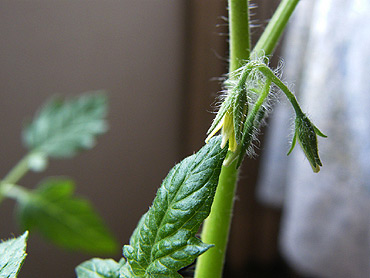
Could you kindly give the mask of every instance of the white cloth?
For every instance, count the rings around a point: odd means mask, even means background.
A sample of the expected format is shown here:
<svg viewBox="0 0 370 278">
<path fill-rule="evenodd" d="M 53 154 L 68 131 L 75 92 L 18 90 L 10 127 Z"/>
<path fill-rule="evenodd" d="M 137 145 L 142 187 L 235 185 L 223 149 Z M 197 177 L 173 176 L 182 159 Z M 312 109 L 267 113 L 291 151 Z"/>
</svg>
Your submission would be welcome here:
<svg viewBox="0 0 370 278">
<path fill-rule="evenodd" d="M 325 139 L 319 137 L 319 152 L 323 166 L 318 174 L 314 174 L 298 145 L 289 158 L 285 157 L 288 147 L 288 134 L 292 134 L 292 129 L 287 128 L 293 120 L 293 114 L 288 104 L 278 105 L 277 111 L 273 113 L 265 150 L 262 157 L 263 163 L 258 188 L 258 197 L 264 203 L 275 206 L 283 206 L 283 218 L 280 239 L 282 253 L 291 265 L 301 273 L 317 277 L 370 278 L 370 27 L 370 0 L 301 0 L 293 17 L 288 33 L 284 56 L 286 63 L 285 77 L 287 81 L 295 83 L 295 89 L 303 110 L 307 112 L 313 123 L 329 138 Z"/>
</svg>

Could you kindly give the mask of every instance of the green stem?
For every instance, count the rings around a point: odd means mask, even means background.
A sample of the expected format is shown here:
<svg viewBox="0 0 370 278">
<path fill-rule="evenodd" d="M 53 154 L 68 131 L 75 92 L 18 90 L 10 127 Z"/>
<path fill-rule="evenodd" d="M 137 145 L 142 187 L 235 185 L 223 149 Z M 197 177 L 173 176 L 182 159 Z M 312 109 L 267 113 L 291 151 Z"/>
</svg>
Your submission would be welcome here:
<svg viewBox="0 0 370 278">
<path fill-rule="evenodd" d="M 16 183 L 28 172 L 29 168 L 29 155 L 27 155 L 18 162 L 5 177 L 2 181 L 2 182 L 7 183 Z"/>
<path fill-rule="evenodd" d="M 268 56 L 272 54 L 285 28 L 290 17 L 299 1 L 300 0 L 282 0 L 270 21 L 254 48 L 251 57 L 260 56 L 264 55 Z"/>
<path fill-rule="evenodd" d="M 303 113 L 299 105 L 295 96 L 289 89 L 275 74 L 268 66 L 264 64 L 257 61 L 253 61 L 245 65 L 245 66 L 240 75 L 239 81 L 237 85 L 238 88 L 242 88 L 244 86 L 247 79 L 249 75 L 254 68 L 259 70 L 265 77 L 272 81 L 275 85 L 281 89 L 291 103 L 295 111 L 297 116 L 299 116 L 303 115 Z"/>
<path fill-rule="evenodd" d="M 238 176 L 238 171 L 235 162 L 227 167 L 223 166 L 221 172 L 217 189 L 210 214 L 204 223 L 201 237 L 204 243 L 214 244 L 215 246 L 199 257 L 197 262 L 195 274 L 195 278 L 220 278 L 222 275 L 227 245 L 231 223 L 232 212 Z M 248 0 L 229 0 L 229 23 L 230 51 L 229 72 L 231 73 L 243 65 L 249 59 L 250 53 L 250 40 L 249 11 Z"/>
<path fill-rule="evenodd" d="M 270 91 L 271 81 L 272 80 L 268 78 L 266 81 L 262 90 L 259 97 L 255 103 L 253 108 L 251 112 L 248 116 L 246 120 L 246 122 L 250 121 L 252 126 L 255 119 L 262 106 Z"/>
<path fill-rule="evenodd" d="M 1 197 L 2 196 L 16 200 L 20 200 L 25 199 L 29 197 L 29 193 L 28 190 L 21 186 L 14 184 L 1 182 L 0 193 Z"/>
<path fill-rule="evenodd" d="M 264 64 L 261 64 L 257 66 L 259 71 L 272 81 L 273 83 L 281 89 L 288 99 L 292 105 L 295 111 L 297 116 L 299 116 L 303 115 L 303 113 L 294 95 L 288 88 L 274 73 L 269 67 Z"/>
<path fill-rule="evenodd" d="M 9 187 L 10 185 L 14 185 L 16 183 L 28 172 L 29 168 L 29 155 L 27 155 L 16 164 L 0 183 L 0 204 L 4 197 L 10 197 L 5 193 L 9 191 Z"/>
<path fill-rule="evenodd" d="M 230 52 L 229 71 L 230 73 L 236 70 L 246 63 L 246 61 L 249 60 L 250 54 L 251 45 L 250 38 L 249 17 L 249 13 L 248 0 L 229 0 L 229 30 Z"/>
<path fill-rule="evenodd" d="M 203 242 L 208 243 L 216 245 L 215 246 L 199 257 L 196 266 L 195 278 L 218 278 L 222 277 L 223 268 L 230 226 L 231 224 L 231 218 L 236 187 L 238 176 L 235 163 L 233 163 L 228 167 L 222 167 L 218 185 L 210 214 L 204 223 L 201 237 Z"/>
<path fill-rule="evenodd" d="M 210 214 L 204 223 L 201 238 L 206 243 L 214 244 L 215 246 L 199 257 L 197 263 L 194 278 L 218 278 L 222 277 L 223 268 L 231 222 L 232 211 L 238 176 L 238 171 L 236 165 L 236 160 L 232 164 L 227 167 L 223 166 L 219 178 L 219 182 Z M 229 0 L 229 23 L 230 45 L 230 60 L 229 71 L 230 73 L 236 70 L 250 58 L 250 40 L 248 6 L 248 0 Z M 265 55 L 270 55 L 273 51 L 285 27 L 290 16 L 299 0 L 283 0 L 254 49 L 253 54 L 259 54 L 262 49 Z M 249 74 L 251 69 L 246 69 L 244 80 Z"/>
</svg>

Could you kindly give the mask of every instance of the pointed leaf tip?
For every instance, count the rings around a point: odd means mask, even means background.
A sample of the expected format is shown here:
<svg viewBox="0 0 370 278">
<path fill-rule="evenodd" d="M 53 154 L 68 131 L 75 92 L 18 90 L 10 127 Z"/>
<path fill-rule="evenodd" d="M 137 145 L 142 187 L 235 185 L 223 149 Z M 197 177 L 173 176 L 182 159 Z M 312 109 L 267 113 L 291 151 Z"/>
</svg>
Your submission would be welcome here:
<svg viewBox="0 0 370 278">
<path fill-rule="evenodd" d="M 26 244 L 28 237 L 28 230 L 25 233 L 17 238 L 7 240 L 0 243 L 0 277 L 12 278 L 16 278 L 27 255 L 26 252 Z"/>
</svg>

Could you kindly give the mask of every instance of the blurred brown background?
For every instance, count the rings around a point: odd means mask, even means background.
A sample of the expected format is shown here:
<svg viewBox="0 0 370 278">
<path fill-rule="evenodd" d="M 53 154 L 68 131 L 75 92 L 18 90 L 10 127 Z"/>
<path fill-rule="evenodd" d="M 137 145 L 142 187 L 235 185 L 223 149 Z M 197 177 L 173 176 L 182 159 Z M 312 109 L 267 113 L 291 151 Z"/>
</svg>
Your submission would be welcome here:
<svg viewBox="0 0 370 278">
<path fill-rule="evenodd" d="M 201 147 L 212 118 L 212 104 L 217 93 L 220 89 L 220 82 L 216 80 L 227 71 L 227 23 L 223 18 L 227 13 L 225 0 L 203 1 L 152 1 L 148 0 L 132 1 L 97 0 L 63 1 L 0 1 L 0 110 L 1 150 L 0 171 L 2 177 L 25 153 L 20 138 L 22 123 L 26 117 L 31 117 L 39 106 L 51 95 L 74 95 L 88 90 L 104 89 L 109 92 L 110 106 L 109 120 L 110 128 L 108 134 L 101 137 L 93 150 L 81 154 L 73 160 L 52 161 L 47 171 L 41 174 L 30 174 L 19 183 L 30 188 L 34 187 L 42 177 L 49 175 L 60 175 L 73 177 L 77 182 L 78 194 L 87 196 L 97 208 L 122 244 L 128 243 L 129 238 L 140 217 L 149 207 L 157 189 L 170 168 L 177 162 Z M 278 277 L 269 275 L 269 271 L 286 275 L 284 265 L 280 263 L 276 242 L 280 212 L 260 206 L 254 199 L 254 185 L 258 169 L 258 160 L 252 160 L 245 163 L 238 190 L 225 277 Z M 28 246 L 28 257 L 19 277 L 74 277 L 74 267 L 91 256 L 62 250 L 32 234 Z M 0 238 L 7 238 L 20 233 L 13 218 L 14 201 L 6 200 L 0 205 Z M 273 12 L 278 1 L 255 1 L 259 8 L 253 10 L 256 27 L 253 32 L 254 39 Z M 120 253 L 113 257 L 119 259 Z"/>
</svg>

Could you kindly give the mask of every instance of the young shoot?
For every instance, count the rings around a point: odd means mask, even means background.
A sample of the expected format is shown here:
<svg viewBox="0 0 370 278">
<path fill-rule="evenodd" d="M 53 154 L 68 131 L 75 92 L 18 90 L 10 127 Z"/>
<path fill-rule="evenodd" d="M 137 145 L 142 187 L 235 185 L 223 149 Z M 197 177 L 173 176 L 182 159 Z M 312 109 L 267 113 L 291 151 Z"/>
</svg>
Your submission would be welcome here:
<svg viewBox="0 0 370 278">
<path fill-rule="evenodd" d="M 236 167 L 239 167 L 245 155 L 253 153 L 252 144 L 261 126 L 263 118 L 267 115 L 268 107 L 267 103 L 268 95 L 272 93 L 273 84 L 282 91 L 290 102 L 296 114 L 295 127 L 295 134 L 293 138 L 292 146 L 288 154 L 290 154 L 295 144 L 297 138 L 314 172 L 317 173 L 322 165 L 318 154 L 317 141 L 317 135 L 326 137 L 316 126 L 311 123 L 300 107 L 294 95 L 280 79 L 278 75 L 267 66 L 263 61 L 268 61 L 267 57 L 260 57 L 260 58 L 249 62 L 232 75 L 232 78 L 226 81 L 226 93 L 224 101 L 221 106 L 209 131 L 206 142 L 221 129 L 221 133 L 222 139 L 221 148 L 225 147 L 227 141 L 229 141 L 229 153 L 223 164 L 225 166 L 229 166 L 233 161 L 237 159 Z"/>
</svg>

